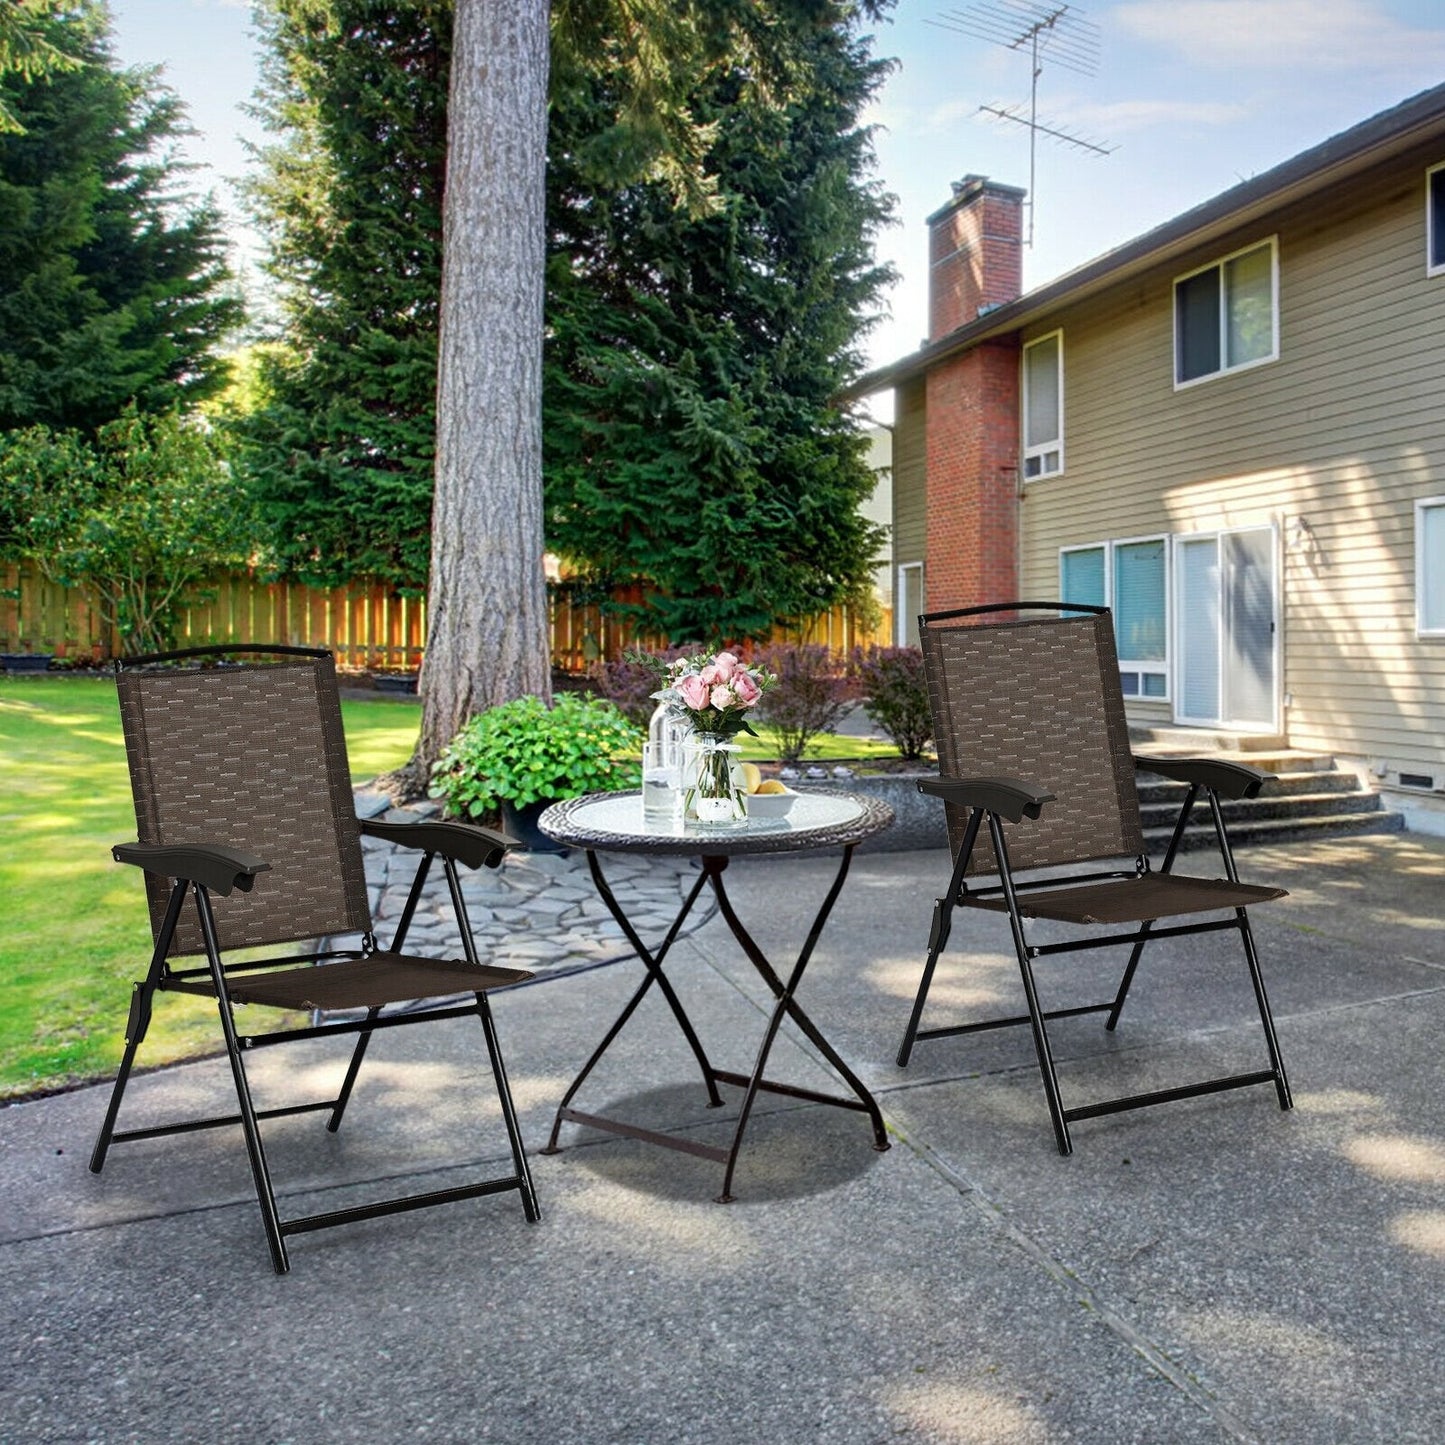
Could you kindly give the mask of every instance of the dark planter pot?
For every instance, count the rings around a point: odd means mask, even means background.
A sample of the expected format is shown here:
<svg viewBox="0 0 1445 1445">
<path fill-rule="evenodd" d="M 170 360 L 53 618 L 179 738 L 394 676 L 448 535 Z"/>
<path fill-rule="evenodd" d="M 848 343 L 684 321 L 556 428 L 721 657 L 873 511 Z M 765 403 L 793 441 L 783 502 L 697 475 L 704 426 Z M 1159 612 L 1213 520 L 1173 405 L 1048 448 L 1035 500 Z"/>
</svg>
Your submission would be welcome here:
<svg viewBox="0 0 1445 1445">
<path fill-rule="evenodd" d="M 0 664 L 6 673 L 35 673 L 48 671 L 53 658 L 53 654 L 0 654 Z"/>
<path fill-rule="evenodd" d="M 374 674 L 373 679 L 375 690 L 384 693 L 402 695 L 414 695 L 417 691 L 417 676 L 413 674 Z"/>
<path fill-rule="evenodd" d="M 568 851 L 565 847 L 543 833 L 537 825 L 538 819 L 553 800 L 544 800 L 518 808 L 504 798 L 499 805 L 503 832 L 521 844 L 524 850 L 539 853 L 562 854 Z"/>
</svg>

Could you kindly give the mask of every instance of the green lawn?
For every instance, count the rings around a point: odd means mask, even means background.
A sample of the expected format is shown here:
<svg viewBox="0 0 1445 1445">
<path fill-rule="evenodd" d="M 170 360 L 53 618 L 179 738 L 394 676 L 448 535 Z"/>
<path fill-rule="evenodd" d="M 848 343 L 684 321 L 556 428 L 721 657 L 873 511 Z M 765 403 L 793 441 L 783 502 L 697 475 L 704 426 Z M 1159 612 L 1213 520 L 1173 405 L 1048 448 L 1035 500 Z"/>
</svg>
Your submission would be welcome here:
<svg viewBox="0 0 1445 1445">
<path fill-rule="evenodd" d="M 107 1076 L 118 1064 L 131 982 L 143 975 L 149 959 L 150 934 L 139 872 L 112 862 L 109 847 L 136 836 L 114 685 L 107 674 L 11 678 L 0 674 L 0 756 L 4 791 L 0 806 L 0 1053 L 0 1099 Z M 342 701 L 353 778 L 359 782 L 400 765 L 411 753 L 420 723 L 416 702 L 399 700 Z M 212 1051 L 216 1041 L 214 1006 L 205 1000 L 170 995 L 156 1009 L 140 1063 L 162 1063 Z M 891 747 L 823 735 L 807 749 L 810 756 L 896 756 Z M 742 738 L 745 756 L 764 761 L 774 755 L 765 739 Z"/>
<path fill-rule="evenodd" d="M 151 940 L 139 872 L 110 861 L 109 846 L 136 837 L 114 685 L 107 675 L 0 678 L 0 748 L 5 786 L 0 808 L 0 978 L 0 1097 L 11 1097 L 111 1073 L 119 1061 L 130 982 L 144 974 Z M 420 716 L 413 703 L 345 701 L 343 711 L 354 778 L 360 781 L 405 762 L 415 741 Z M 214 1004 L 171 995 L 156 1010 L 140 1062 L 157 1063 L 209 1051 L 216 1045 Z"/>
</svg>

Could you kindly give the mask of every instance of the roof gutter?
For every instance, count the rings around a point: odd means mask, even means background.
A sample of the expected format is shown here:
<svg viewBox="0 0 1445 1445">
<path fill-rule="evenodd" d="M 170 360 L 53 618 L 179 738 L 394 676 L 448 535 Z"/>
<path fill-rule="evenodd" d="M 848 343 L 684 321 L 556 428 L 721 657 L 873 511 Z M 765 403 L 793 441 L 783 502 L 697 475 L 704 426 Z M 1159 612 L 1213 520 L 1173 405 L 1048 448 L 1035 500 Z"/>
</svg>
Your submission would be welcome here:
<svg viewBox="0 0 1445 1445">
<path fill-rule="evenodd" d="M 994 308 L 908 356 L 862 376 L 838 393 L 842 401 L 856 400 L 918 377 L 938 362 L 996 338 L 1010 334 L 1062 303 L 1073 303 L 1128 280 L 1194 248 L 1404 152 L 1432 134 L 1445 133 L 1445 88 L 1443 84 L 1408 100 L 1235 187 L 1041 287 Z"/>
</svg>

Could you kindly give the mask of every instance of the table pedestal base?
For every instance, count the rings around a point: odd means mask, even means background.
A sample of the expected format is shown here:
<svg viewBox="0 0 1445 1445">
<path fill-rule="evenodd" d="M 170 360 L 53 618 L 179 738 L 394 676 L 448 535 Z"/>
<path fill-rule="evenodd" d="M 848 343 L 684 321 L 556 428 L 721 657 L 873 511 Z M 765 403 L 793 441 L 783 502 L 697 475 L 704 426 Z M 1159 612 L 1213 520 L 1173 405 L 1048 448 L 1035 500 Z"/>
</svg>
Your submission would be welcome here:
<svg viewBox="0 0 1445 1445">
<path fill-rule="evenodd" d="M 719 1202 L 731 1202 L 733 1175 L 757 1093 L 764 1091 L 868 1114 L 877 1151 L 890 1148 L 878 1104 L 797 1002 L 795 994 L 812 952 L 846 878 L 853 849 L 846 846 L 832 884 L 817 913 L 803 947 L 785 984 L 737 916 L 721 880 L 728 857 L 703 854 L 701 873 L 655 954 L 642 943 L 606 882 L 595 849 L 587 852 L 589 867 L 599 894 L 644 964 L 647 975 L 563 1097 L 544 1154 L 559 1153 L 558 1136 L 563 1119 L 719 1162 L 726 1166 Z M 722 1107 L 718 1082 L 739 1086 L 746 1091 L 730 1146 L 725 1148 L 570 1108 L 574 1096 L 654 983 L 660 988 L 697 1062 L 712 1107 Z M 713 1067 L 693 1026 L 661 966 L 706 882 L 712 887 L 725 921 L 775 999 L 751 1073 L 746 1075 Z M 766 1079 L 763 1072 L 783 1018 L 790 1017 L 852 1092 L 851 1098 Z"/>
</svg>

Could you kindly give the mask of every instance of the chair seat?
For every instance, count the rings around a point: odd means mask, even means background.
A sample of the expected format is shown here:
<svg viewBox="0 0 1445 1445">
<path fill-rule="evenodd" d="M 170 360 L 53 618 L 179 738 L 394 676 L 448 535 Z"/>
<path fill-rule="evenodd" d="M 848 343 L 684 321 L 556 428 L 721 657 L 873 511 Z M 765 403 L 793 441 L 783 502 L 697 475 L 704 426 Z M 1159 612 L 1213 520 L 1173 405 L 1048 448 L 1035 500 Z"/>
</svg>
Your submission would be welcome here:
<svg viewBox="0 0 1445 1445">
<path fill-rule="evenodd" d="M 264 1005 L 283 1008 L 335 1010 L 376 1007 L 461 993 L 478 993 L 527 980 L 535 976 L 527 970 L 472 965 L 463 960 L 438 960 L 378 950 L 363 958 L 276 971 L 228 975 L 227 986 L 232 1002 Z M 177 991 L 214 995 L 214 987 L 207 981 L 190 980 L 169 985 Z"/>
<path fill-rule="evenodd" d="M 1226 879 L 1207 879 L 1170 874 L 1150 873 L 1137 877 L 1078 886 L 1018 892 L 1019 913 L 1027 917 L 1083 924 L 1118 924 L 1156 920 L 1173 916 L 1249 906 L 1287 896 L 1287 889 L 1234 883 Z M 1007 912 L 1007 904 L 1002 897 L 981 898 L 967 894 L 958 901 L 969 906 Z"/>
</svg>

